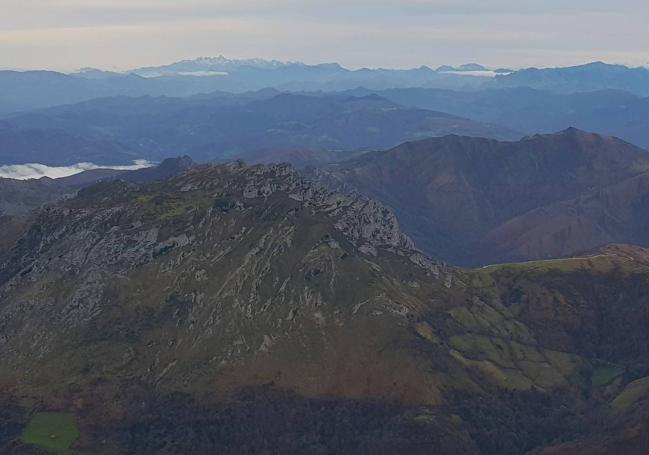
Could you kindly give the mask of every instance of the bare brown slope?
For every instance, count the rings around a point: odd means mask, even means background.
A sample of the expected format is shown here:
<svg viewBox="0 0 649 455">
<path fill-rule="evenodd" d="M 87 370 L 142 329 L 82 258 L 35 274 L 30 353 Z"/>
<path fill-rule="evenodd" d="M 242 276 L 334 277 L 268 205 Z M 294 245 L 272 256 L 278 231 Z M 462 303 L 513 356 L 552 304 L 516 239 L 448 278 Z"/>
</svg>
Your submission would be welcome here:
<svg viewBox="0 0 649 455">
<path fill-rule="evenodd" d="M 565 254 L 613 241 L 624 242 L 647 242 L 649 239 L 639 226 L 632 237 L 612 219 L 605 227 L 589 224 L 567 239 L 561 236 L 561 227 L 580 224 L 579 211 L 590 210 L 596 218 L 604 215 L 605 207 L 587 201 L 594 196 L 609 197 L 608 206 L 614 206 L 613 195 L 606 196 L 605 188 L 618 184 L 624 186 L 616 194 L 634 203 L 644 199 L 640 183 L 621 183 L 649 170 L 649 153 L 620 140 L 570 129 L 557 134 L 533 136 L 517 142 L 501 142 L 493 140 L 452 136 L 405 144 L 392 150 L 366 154 L 357 159 L 324 167 L 320 174 L 322 179 L 332 185 L 355 189 L 379 200 L 394 208 L 406 232 L 430 255 L 458 264 L 477 265 L 512 259 L 530 259 L 548 257 L 558 253 Z M 536 219 L 523 220 L 511 226 L 506 223 L 529 212 L 535 214 L 548 228 L 539 227 Z M 642 224 L 637 210 L 627 215 Z"/>
<path fill-rule="evenodd" d="M 647 245 L 649 241 L 649 171 L 609 186 L 588 192 L 579 198 L 559 202 L 546 207 L 533 210 L 509 221 L 489 232 L 481 242 L 480 251 L 497 261 L 524 260 L 530 258 L 546 258 L 567 256 L 577 251 L 620 241 Z"/>
</svg>

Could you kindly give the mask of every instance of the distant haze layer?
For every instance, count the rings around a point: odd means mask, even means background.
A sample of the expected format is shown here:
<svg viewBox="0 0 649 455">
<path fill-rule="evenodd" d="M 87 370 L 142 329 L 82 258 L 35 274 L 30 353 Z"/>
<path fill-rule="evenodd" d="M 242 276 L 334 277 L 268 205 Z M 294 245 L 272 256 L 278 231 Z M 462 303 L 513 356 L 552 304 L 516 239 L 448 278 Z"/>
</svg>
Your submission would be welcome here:
<svg viewBox="0 0 649 455">
<path fill-rule="evenodd" d="M 378 66 L 409 67 L 427 64 L 456 64 L 477 59 L 492 66 L 571 65 L 599 59 L 637 65 L 647 63 L 646 43 L 649 37 L 646 25 L 649 3 L 643 0 L 574 0 L 570 1 L 458 0 L 332 0 L 328 1 L 262 0 L 235 1 L 231 0 L 59 0 L 5 0 L 0 18 L 0 62 L 15 68 L 34 68 L 71 69 L 83 66 L 126 68 L 221 52 L 238 57 L 260 55 L 287 60 L 337 60 L 349 67 Z"/>
</svg>

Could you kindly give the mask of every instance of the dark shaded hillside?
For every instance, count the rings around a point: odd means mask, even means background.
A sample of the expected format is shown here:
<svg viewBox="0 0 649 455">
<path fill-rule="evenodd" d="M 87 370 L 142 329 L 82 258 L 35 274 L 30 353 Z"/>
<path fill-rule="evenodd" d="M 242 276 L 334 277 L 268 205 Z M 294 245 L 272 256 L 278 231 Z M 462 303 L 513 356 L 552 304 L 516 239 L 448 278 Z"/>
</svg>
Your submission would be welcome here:
<svg viewBox="0 0 649 455">
<path fill-rule="evenodd" d="M 459 455 L 477 453 L 475 446 L 448 416 L 438 413 L 430 414 L 430 422 L 413 423 L 421 411 L 414 407 L 391 402 L 326 399 L 306 399 L 289 392 L 275 390 L 271 387 L 243 390 L 235 400 L 212 407 L 202 407 L 189 396 L 177 395 L 155 402 L 142 420 L 121 430 L 122 441 L 121 452 L 129 454 L 164 454 L 187 453 L 253 454 L 268 453 L 298 454 L 313 453 L 364 454 L 371 455 L 378 453 L 413 454 L 428 454 L 433 446 L 438 453 Z M 107 437 L 114 437 L 114 433 L 105 432 Z"/>
<path fill-rule="evenodd" d="M 337 64 L 308 65 L 300 63 L 262 65 L 230 61 L 226 68 L 205 67 L 205 61 L 186 61 L 158 68 L 140 68 L 128 73 L 121 73 L 89 69 L 72 74 L 66 74 L 50 71 L 0 71 L 0 115 L 73 103 L 100 97 L 121 96 L 159 96 L 182 97 L 221 91 L 237 93 L 272 88 L 283 90 L 344 90 L 362 86 L 380 89 L 391 87 L 407 87 L 428 85 L 447 88 L 461 88 L 480 85 L 490 78 L 471 77 L 434 71 L 426 67 L 405 70 L 379 69 L 369 69 L 349 70 Z"/>
<path fill-rule="evenodd" d="M 555 257 L 613 242 L 649 243 L 649 231 L 644 207 L 647 196 L 646 174 L 649 170 L 649 153 L 620 140 L 570 129 L 557 134 L 528 137 L 518 142 L 508 142 L 452 136 L 409 143 L 387 151 L 369 153 L 353 160 L 323 167 L 318 175 L 331 186 L 357 190 L 394 208 L 405 230 L 427 254 L 459 264 L 478 265 L 489 263 Z"/>
<path fill-rule="evenodd" d="M 477 75 L 470 70 L 485 70 L 479 65 L 465 65 L 463 69 L 444 66 L 434 70 L 425 66 L 406 70 L 370 68 L 351 70 L 334 63 L 329 64 L 307 65 L 302 63 L 256 62 L 197 59 L 154 68 L 141 68 L 125 73 L 88 69 L 72 74 L 64 74 L 51 71 L 0 71 L 0 115 L 73 103 L 100 97 L 123 96 L 160 96 L 183 97 L 220 91 L 239 93 L 270 88 L 289 91 L 331 91 L 350 90 L 361 87 L 377 90 L 414 87 L 448 89 L 463 91 L 485 88 L 507 88 L 526 87 L 563 93 L 605 90 L 622 90 L 642 96 L 649 96 L 649 71 L 645 68 L 631 68 L 620 65 L 610 65 L 598 62 L 573 67 L 557 68 L 529 68 L 517 71 L 503 70 L 494 78 Z"/>
<path fill-rule="evenodd" d="M 74 133 L 69 133 L 59 129 L 21 129 L 10 126 L 5 123 L 0 123 L 0 165 L 35 163 L 56 166 L 62 166 L 85 162 L 91 162 L 102 165 L 129 164 L 135 160 L 141 158 L 140 153 L 135 149 L 105 138 L 90 138 Z"/>
<path fill-rule="evenodd" d="M 356 97 L 336 95 L 311 95 L 277 94 L 270 91 L 236 97 L 220 95 L 187 99 L 159 98 L 130 98 L 100 99 L 10 118 L 6 121 L 20 128 L 41 129 L 59 128 L 73 134 L 122 143 L 137 151 L 141 158 L 154 160 L 186 153 L 199 161 L 233 158 L 238 158 L 264 150 L 295 148 L 319 150 L 367 150 L 394 146 L 405 141 L 454 133 L 472 136 L 504 138 L 515 138 L 517 134 L 507 129 L 439 112 L 403 107 L 378 96 Z"/>
</svg>

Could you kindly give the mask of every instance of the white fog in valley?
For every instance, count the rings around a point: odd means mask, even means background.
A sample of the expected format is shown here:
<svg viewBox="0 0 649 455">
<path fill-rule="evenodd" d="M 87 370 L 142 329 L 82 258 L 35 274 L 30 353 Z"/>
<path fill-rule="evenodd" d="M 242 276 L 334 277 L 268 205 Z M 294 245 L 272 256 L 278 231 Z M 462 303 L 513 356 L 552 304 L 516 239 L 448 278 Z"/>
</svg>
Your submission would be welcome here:
<svg viewBox="0 0 649 455">
<path fill-rule="evenodd" d="M 130 165 L 99 165 L 87 162 L 74 164 L 69 166 L 59 166 L 55 167 L 37 163 L 30 163 L 14 165 L 8 165 L 0 166 L 0 178 L 19 179 L 17 180 L 37 179 L 48 177 L 53 179 L 66 177 L 90 170 L 99 169 L 130 170 L 136 170 L 153 166 L 155 163 L 145 160 L 136 160 Z"/>
</svg>

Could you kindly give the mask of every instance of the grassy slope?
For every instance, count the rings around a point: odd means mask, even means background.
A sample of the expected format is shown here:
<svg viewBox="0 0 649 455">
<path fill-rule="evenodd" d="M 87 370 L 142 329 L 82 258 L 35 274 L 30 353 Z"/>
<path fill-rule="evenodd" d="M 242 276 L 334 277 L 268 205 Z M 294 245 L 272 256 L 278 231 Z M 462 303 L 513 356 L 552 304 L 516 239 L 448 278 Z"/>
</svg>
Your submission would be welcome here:
<svg viewBox="0 0 649 455">
<path fill-rule="evenodd" d="M 79 438 L 80 434 L 77 428 L 73 415 L 65 413 L 44 412 L 33 415 L 24 431 L 21 440 L 23 443 L 35 446 L 44 450 L 55 453 L 58 455 L 69 455 L 72 444 Z"/>
</svg>

